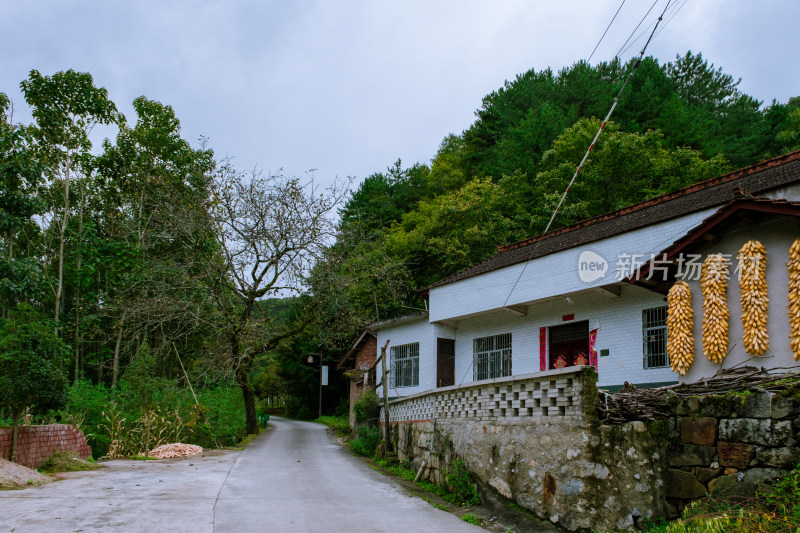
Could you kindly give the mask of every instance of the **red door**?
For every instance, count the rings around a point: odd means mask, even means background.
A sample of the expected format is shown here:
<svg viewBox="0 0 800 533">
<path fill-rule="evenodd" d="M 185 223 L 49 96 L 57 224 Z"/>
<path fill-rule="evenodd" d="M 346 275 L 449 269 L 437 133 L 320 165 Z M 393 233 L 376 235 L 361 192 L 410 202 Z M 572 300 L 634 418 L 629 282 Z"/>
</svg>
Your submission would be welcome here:
<svg viewBox="0 0 800 533">
<path fill-rule="evenodd" d="M 588 321 L 583 321 L 550 328 L 549 332 L 550 340 L 549 362 L 548 369 L 555 369 L 578 365 L 585 365 L 590 363 L 589 350 L 589 332 Z"/>
</svg>

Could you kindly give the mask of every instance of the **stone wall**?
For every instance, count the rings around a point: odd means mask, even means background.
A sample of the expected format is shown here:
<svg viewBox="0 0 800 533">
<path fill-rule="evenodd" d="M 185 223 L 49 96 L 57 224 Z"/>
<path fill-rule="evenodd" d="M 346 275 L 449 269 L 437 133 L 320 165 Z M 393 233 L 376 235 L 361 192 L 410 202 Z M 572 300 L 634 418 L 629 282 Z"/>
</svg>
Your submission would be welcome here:
<svg viewBox="0 0 800 533">
<path fill-rule="evenodd" d="M 91 449 L 88 445 L 85 437 L 81 431 L 77 430 L 74 426 L 62 424 L 53 424 L 37 426 L 19 426 L 16 462 L 30 468 L 38 468 L 58 450 L 73 450 L 81 458 L 91 457 Z M 12 439 L 12 428 L 0 429 L 0 457 L 8 459 L 10 455 Z"/>
<path fill-rule="evenodd" d="M 710 494 L 734 493 L 746 496 L 754 493 L 757 484 L 780 476 L 800 463 L 800 403 L 795 393 L 762 393 L 735 393 L 706 397 L 692 397 L 674 402 L 672 410 L 675 416 L 667 420 L 669 447 L 665 497 L 671 515 L 676 516 L 690 500 Z"/>
<path fill-rule="evenodd" d="M 423 476 L 444 486 L 448 467 L 454 457 L 461 457 L 481 485 L 489 487 L 540 517 L 558 523 L 570 530 L 582 529 L 615 530 L 635 527 L 639 519 L 676 516 L 691 499 L 705 496 L 706 491 L 751 493 L 758 482 L 778 476 L 800 462 L 800 409 L 794 397 L 767 393 L 669 401 L 673 415 L 663 420 L 612 425 L 599 424 L 596 412 L 598 397 L 593 371 L 586 367 L 513 378 L 494 380 L 459 388 L 453 387 L 394 401 L 390 405 L 390 426 L 399 459 L 418 468 L 426 460 Z"/>
</svg>

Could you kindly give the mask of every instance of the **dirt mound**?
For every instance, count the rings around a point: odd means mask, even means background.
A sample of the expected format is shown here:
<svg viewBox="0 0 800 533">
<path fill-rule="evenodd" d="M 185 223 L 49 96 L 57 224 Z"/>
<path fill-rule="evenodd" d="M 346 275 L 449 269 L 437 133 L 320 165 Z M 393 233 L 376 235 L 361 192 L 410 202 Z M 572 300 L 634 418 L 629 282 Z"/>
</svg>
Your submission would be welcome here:
<svg viewBox="0 0 800 533">
<path fill-rule="evenodd" d="M 52 479 L 24 466 L 8 461 L 4 459 L 0 459 L 0 490 L 17 489 L 23 489 L 33 486 L 42 485 L 52 481 Z"/>
<path fill-rule="evenodd" d="M 173 458 L 200 455 L 203 453 L 203 448 L 195 445 L 178 443 L 162 445 L 150 451 L 150 456 L 157 458 Z"/>
</svg>

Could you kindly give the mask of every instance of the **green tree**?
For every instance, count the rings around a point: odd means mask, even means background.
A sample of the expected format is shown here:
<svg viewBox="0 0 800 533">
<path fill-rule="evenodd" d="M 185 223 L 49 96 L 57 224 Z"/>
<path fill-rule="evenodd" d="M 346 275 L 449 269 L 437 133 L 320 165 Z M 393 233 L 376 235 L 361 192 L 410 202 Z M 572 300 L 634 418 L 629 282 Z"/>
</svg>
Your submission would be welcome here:
<svg viewBox="0 0 800 533">
<path fill-rule="evenodd" d="M 553 229 L 610 212 L 721 174 L 728 169 L 728 163 L 720 155 L 706 160 L 698 151 L 682 147 L 670 148 L 659 131 L 651 130 L 643 134 L 622 132 L 614 122 L 609 122 L 569 194 L 568 200 L 557 218 Z M 530 199 L 524 212 L 531 213 L 529 234 L 543 230 L 584 153 L 600 126 L 599 119 L 579 121 L 556 139 L 552 148 L 543 157 L 542 170 L 527 188 L 523 182 L 505 185 Z"/>
<path fill-rule="evenodd" d="M 54 320 L 58 328 L 64 289 L 64 263 L 66 235 L 73 208 L 72 188 L 73 180 L 84 180 L 92 171 L 91 141 L 88 134 L 95 125 L 119 122 L 122 118 L 115 106 L 109 99 L 105 89 L 96 87 L 90 74 L 76 72 L 72 69 L 44 77 L 36 70 L 31 71 L 27 80 L 20 84 L 27 103 L 32 107 L 32 113 L 36 123 L 31 129 L 53 187 L 52 208 L 54 214 L 53 221 L 58 220 L 57 284 L 54 301 Z M 81 186 L 81 200 L 85 199 Z"/>
<path fill-rule="evenodd" d="M 27 128 L 12 123 L 11 104 L 5 94 L 0 93 L 0 242 L 4 244 L 0 248 L 0 316 L 7 317 L 8 311 L 22 301 L 40 301 L 46 289 L 46 278 L 37 260 L 34 248 L 39 236 L 39 229 L 34 220 L 34 216 L 41 214 L 45 207 L 40 195 L 40 186 L 42 179 L 42 168 L 34 154 L 31 137 Z"/>
<path fill-rule="evenodd" d="M 6 322 L 0 328 L 0 407 L 9 409 L 13 423 L 10 461 L 16 461 L 19 420 L 27 408 L 35 413 L 62 406 L 67 402 L 67 383 L 64 368 L 69 356 L 69 347 L 54 334 L 52 327 L 38 317 L 33 308 L 22 303 Z"/>
</svg>

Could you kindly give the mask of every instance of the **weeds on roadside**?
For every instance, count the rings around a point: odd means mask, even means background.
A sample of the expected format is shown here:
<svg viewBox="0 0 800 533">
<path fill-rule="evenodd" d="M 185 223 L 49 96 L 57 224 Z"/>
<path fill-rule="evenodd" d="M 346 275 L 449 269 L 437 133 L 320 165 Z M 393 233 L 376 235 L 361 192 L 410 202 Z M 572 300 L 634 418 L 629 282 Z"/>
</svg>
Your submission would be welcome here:
<svg viewBox="0 0 800 533">
<path fill-rule="evenodd" d="M 684 510 L 683 518 L 672 522 L 646 523 L 646 530 L 651 533 L 719 533 L 736 532 L 795 533 L 800 531 L 800 465 L 772 484 L 763 484 L 752 498 L 734 497 L 716 497 L 710 496 L 694 502 Z"/>
</svg>

